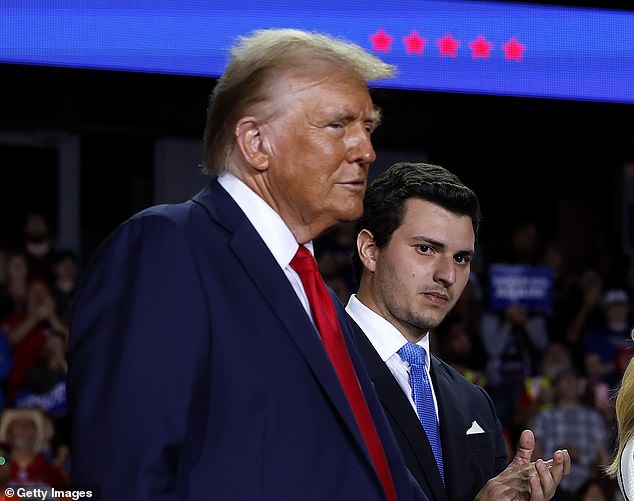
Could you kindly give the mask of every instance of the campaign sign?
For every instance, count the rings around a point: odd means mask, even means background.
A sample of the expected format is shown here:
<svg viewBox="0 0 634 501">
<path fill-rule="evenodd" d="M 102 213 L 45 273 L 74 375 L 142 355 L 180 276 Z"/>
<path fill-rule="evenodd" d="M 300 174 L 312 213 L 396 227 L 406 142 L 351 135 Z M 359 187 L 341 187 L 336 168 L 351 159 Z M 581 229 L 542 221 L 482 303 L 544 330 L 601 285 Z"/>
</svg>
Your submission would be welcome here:
<svg viewBox="0 0 634 501">
<path fill-rule="evenodd" d="M 520 304 L 530 311 L 549 313 L 552 308 L 553 280 L 552 267 L 542 266 L 514 265 L 502 264 L 492 264 L 489 268 L 489 278 L 490 310 L 495 311 L 500 311 L 512 304 Z"/>
</svg>

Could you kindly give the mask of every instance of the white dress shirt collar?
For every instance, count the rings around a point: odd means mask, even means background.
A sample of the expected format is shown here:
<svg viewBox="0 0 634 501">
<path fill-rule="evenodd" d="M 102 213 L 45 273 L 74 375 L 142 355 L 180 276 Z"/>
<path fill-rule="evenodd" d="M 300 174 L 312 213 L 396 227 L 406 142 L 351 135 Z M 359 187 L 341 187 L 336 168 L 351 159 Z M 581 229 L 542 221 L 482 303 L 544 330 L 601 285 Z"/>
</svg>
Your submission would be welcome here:
<svg viewBox="0 0 634 501">
<path fill-rule="evenodd" d="M 346 306 L 346 310 L 352 319 L 356 322 L 366 335 L 383 361 L 385 362 L 398 352 L 400 348 L 407 344 L 407 340 L 394 325 L 362 303 L 356 296 L 356 294 L 352 294 Z M 426 366 L 430 368 L 429 336 L 425 335 L 421 340 L 415 343 L 424 348 L 426 352 Z"/>
<path fill-rule="evenodd" d="M 226 172 L 218 176 L 218 181 L 241 208 L 275 258 L 282 269 L 286 268 L 290 263 L 296 252 L 298 245 L 294 236 L 280 215 L 242 181 L 233 174 Z M 313 253 L 313 244 L 310 242 L 304 245 Z"/>
<path fill-rule="evenodd" d="M 398 350 L 405 345 L 408 341 L 390 322 L 367 307 L 353 293 L 348 302 L 346 308 L 347 312 L 363 331 L 405 394 L 415 412 L 418 413 L 416 406 L 412 397 L 410 378 L 410 368 L 408 363 L 399 356 Z M 426 350 L 426 373 L 430 376 L 430 364 L 429 335 L 425 335 L 417 344 Z M 431 376 L 429 381 L 432 391 L 436 416 L 438 420 L 438 405 L 433 382 Z"/>
<path fill-rule="evenodd" d="M 298 244 L 294 236 L 280 215 L 242 181 L 231 173 L 224 173 L 217 178 L 220 184 L 240 207 L 263 241 L 286 276 L 306 312 L 314 323 L 310 304 L 299 275 L 290 265 L 290 263 L 298 248 Z M 313 245 L 312 241 L 303 245 L 314 255 Z"/>
</svg>

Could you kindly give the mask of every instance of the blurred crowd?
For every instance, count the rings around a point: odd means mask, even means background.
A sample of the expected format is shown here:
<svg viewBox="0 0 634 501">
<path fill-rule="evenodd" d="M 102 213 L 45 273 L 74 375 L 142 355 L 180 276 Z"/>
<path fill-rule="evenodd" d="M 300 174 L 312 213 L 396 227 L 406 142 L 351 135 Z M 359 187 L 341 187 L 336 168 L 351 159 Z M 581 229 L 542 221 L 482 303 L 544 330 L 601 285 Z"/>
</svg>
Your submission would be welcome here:
<svg viewBox="0 0 634 501">
<path fill-rule="evenodd" d="M 535 310 L 513 303 L 502 309 L 490 307 L 487 256 L 479 256 L 470 281 L 455 309 L 431 336 L 432 349 L 474 383 L 483 386 L 493 398 L 509 444 L 515 444 L 522 429 L 531 428 L 537 439 L 536 457 L 551 457 L 555 449 L 568 448 L 573 462 L 572 473 L 562 480 L 560 499 L 587 501 L 621 501 L 616 484 L 604 475 L 602 468 L 611 459 L 616 431 L 613 401 L 623 371 L 634 352 L 629 332 L 634 325 L 629 263 L 625 257 L 605 259 L 620 252 L 611 248 L 591 261 L 573 269 L 557 240 L 541 241 L 537 225 L 524 221 L 511 229 L 507 250 L 494 261 L 551 268 L 552 272 L 552 301 L 548 311 Z M 82 257 L 67 249 L 59 248 L 47 215 L 36 211 L 26 215 L 18 241 L 0 238 L 0 486 L 67 486 L 72 465 L 66 395 L 67 347 L 72 301 L 82 270 Z M 355 240 L 352 225 L 344 226 L 314 243 L 321 273 L 345 304 L 356 289 L 349 260 Z"/>
<path fill-rule="evenodd" d="M 25 216 L 20 237 L 11 239 L 0 234 L 0 410 L 0 493 L 7 487 L 51 487 L 60 489 L 68 485 L 71 459 L 66 390 L 67 348 L 72 300 L 79 277 L 81 267 L 79 256 L 71 250 L 58 248 L 54 233 L 47 215 L 33 210 Z"/>
</svg>

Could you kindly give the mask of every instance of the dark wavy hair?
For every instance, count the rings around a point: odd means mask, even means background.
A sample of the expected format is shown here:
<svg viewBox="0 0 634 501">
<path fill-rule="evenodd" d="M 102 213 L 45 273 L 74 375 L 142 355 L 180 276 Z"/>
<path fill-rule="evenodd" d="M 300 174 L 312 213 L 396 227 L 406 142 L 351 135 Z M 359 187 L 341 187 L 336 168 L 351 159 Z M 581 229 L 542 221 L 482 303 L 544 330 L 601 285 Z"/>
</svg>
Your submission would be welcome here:
<svg viewBox="0 0 634 501">
<path fill-rule="evenodd" d="M 481 220 L 481 211 L 478 196 L 453 173 L 438 165 L 423 163 L 400 162 L 393 165 L 376 178 L 366 191 L 364 202 L 364 213 L 355 226 L 355 236 L 364 229 L 372 233 L 376 247 L 383 248 L 388 244 L 394 231 L 402 224 L 406 202 L 413 198 L 422 199 L 440 206 L 451 213 L 471 217 L 474 233 L 477 236 Z M 352 263 L 355 279 L 359 284 L 363 267 L 355 244 L 352 257 Z"/>
</svg>

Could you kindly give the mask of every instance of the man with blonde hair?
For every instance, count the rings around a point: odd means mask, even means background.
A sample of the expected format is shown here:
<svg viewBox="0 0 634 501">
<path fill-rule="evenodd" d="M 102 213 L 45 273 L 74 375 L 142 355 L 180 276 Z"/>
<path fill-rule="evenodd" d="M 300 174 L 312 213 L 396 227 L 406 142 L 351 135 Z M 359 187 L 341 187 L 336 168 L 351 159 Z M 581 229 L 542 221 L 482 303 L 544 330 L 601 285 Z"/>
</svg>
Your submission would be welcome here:
<svg viewBox="0 0 634 501">
<path fill-rule="evenodd" d="M 311 241 L 342 223 L 352 221 L 361 216 L 369 166 L 376 159 L 370 136 L 381 118 L 368 90 L 368 81 L 393 76 L 395 69 L 355 45 L 326 35 L 286 29 L 260 31 L 238 40 L 228 65 L 211 96 L 204 138 L 204 169 L 211 177 L 208 186 L 186 203 L 148 208 L 126 221 L 105 241 L 86 271 L 77 294 L 70 337 L 68 386 L 72 431 L 72 480 L 76 484 L 101 486 L 102 498 L 141 501 L 255 501 L 328 500 L 403 501 L 425 499 L 407 470 L 353 342 L 344 309 L 316 272 Z"/>
</svg>

